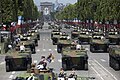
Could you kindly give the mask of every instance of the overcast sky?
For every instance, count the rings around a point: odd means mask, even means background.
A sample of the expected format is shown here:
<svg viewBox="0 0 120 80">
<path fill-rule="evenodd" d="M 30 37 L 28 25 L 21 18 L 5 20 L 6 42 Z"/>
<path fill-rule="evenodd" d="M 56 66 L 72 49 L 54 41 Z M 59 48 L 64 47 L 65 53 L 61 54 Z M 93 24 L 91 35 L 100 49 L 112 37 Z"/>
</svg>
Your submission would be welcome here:
<svg viewBox="0 0 120 80">
<path fill-rule="evenodd" d="M 34 0 L 35 3 L 38 7 L 40 4 L 40 2 L 51 2 L 55 3 L 56 0 Z M 64 3 L 62 4 L 71 3 L 73 4 L 77 2 L 77 0 L 58 0 L 59 3 Z"/>
</svg>

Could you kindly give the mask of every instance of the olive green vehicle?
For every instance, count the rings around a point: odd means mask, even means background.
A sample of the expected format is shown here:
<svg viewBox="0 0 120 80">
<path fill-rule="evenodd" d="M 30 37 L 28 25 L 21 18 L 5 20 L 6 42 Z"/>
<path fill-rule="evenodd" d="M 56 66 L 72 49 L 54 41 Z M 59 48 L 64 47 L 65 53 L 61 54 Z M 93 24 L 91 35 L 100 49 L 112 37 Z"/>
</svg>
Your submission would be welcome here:
<svg viewBox="0 0 120 80">
<path fill-rule="evenodd" d="M 39 30 L 32 29 L 27 32 L 29 33 L 33 33 L 33 36 L 36 36 L 37 40 L 40 40 L 40 35 L 38 31 Z"/>
<path fill-rule="evenodd" d="M 72 31 L 71 34 L 71 38 L 74 39 L 78 38 L 79 34 L 79 31 L 76 29 Z"/>
<path fill-rule="evenodd" d="M 32 61 L 31 55 L 31 51 L 30 51 L 27 49 L 24 51 L 23 52 L 14 50 L 8 51 L 7 55 L 5 56 L 6 68 L 6 72 L 13 71 L 25 70 L 30 69 Z"/>
<path fill-rule="evenodd" d="M 71 46 L 72 47 L 67 47 L 63 49 L 62 54 L 62 68 L 65 70 L 72 70 L 74 68 L 76 70 L 88 70 L 88 59 L 87 50 L 85 50 L 85 49 L 81 47 L 81 49 L 79 50 L 77 50 Z"/>
<path fill-rule="evenodd" d="M 81 31 L 78 38 L 79 39 L 79 43 L 82 44 L 89 44 L 90 42 L 90 38 L 93 36 L 87 31 Z"/>
<path fill-rule="evenodd" d="M 8 31 L 0 31 L 0 54 L 4 54 L 8 52 L 9 48 L 8 47 L 9 44 L 11 44 L 11 40 L 12 42 L 11 37 L 11 33 Z"/>
<path fill-rule="evenodd" d="M 119 44 L 120 36 L 118 33 L 118 31 L 109 31 L 108 34 L 108 36 L 107 36 L 109 40 L 109 44 L 112 45 L 118 45 Z"/>
<path fill-rule="evenodd" d="M 112 68 L 117 71 L 120 70 L 120 46 L 116 45 L 117 46 L 113 45 L 109 47 L 109 66 Z"/>
<path fill-rule="evenodd" d="M 53 30 L 51 33 L 51 37 L 53 45 L 56 45 L 58 41 L 58 39 L 60 36 L 61 32 L 57 30 Z"/>
<path fill-rule="evenodd" d="M 14 79 L 12 80 L 58 80 L 55 78 L 55 74 L 50 70 L 42 70 L 34 69 L 34 71 L 32 72 L 28 72 L 20 74 Z"/>
<path fill-rule="evenodd" d="M 29 34 L 24 34 L 23 37 L 27 37 L 28 38 L 35 43 L 35 46 L 38 46 L 38 39 L 36 34 L 34 33 L 27 33 Z"/>
<path fill-rule="evenodd" d="M 73 44 L 71 44 L 72 42 L 72 40 L 68 39 L 67 38 L 68 35 L 65 36 L 61 36 L 58 41 L 57 46 L 57 52 L 60 53 L 62 52 L 62 48 L 64 48 Z"/>
<path fill-rule="evenodd" d="M 109 41 L 105 38 L 103 33 L 94 33 L 93 32 L 92 37 L 90 40 L 90 51 L 93 52 L 108 52 L 109 45 Z"/>
<path fill-rule="evenodd" d="M 29 39 L 27 38 L 29 37 L 24 37 L 20 39 L 20 43 L 17 44 L 17 46 L 19 46 L 23 43 L 25 44 L 23 45 L 27 48 L 30 48 L 33 55 L 34 54 L 36 53 L 35 44 L 34 42 Z"/>
</svg>

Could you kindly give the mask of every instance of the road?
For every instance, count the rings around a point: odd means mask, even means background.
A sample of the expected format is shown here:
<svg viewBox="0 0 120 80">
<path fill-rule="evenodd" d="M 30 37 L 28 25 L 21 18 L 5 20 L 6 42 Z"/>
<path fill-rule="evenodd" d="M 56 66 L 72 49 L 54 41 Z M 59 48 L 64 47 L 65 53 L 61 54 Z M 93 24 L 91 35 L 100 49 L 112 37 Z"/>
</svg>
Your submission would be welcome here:
<svg viewBox="0 0 120 80">
<path fill-rule="evenodd" d="M 120 80 L 120 71 L 115 71 L 111 68 L 109 66 L 109 57 L 108 53 L 91 53 L 89 50 L 89 45 L 84 45 L 84 47 L 88 50 L 89 60 L 88 59 L 89 65 L 89 70 L 87 71 L 82 70 L 76 71 L 75 71 L 77 75 L 81 76 L 90 77 L 95 77 L 95 79 L 93 80 Z M 40 60 L 41 56 L 43 56 L 43 55 L 47 57 L 49 54 L 50 53 L 54 53 L 52 54 L 56 57 L 55 58 L 51 63 L 48 63 L 47 67 L 54 68 L 54 72 L 58 74 L 61 67 L 61 54 L 56 51 L 57 50 L 56 45 L 52 45 L 52 41 L 50 36 L 51 32 L 52 31 L 46 28 L 48 27 L 46 23 L 45 22 L 44 28 L 40 30 L 38 31 L 40 31 L 40 35 L 39 46 L 37 47 L 36 48 L 37 53 L 32 55 L 33 61 L 33 62 L 38 63 Z M 4 56 L 6 55 L 0 55 L 0 80 L 10 80 L 16 77 L 16 75 L 17 75 L 21 73 L 25 71 L 19 71 L 5 72 L 5 65 Z M 71 29 L 63 29 L 62 31 L 67 32 L 70 36 L 70 33 Z M 66 73 L 70 74 L 70 71 L 66 71 Z"/>
</svg>

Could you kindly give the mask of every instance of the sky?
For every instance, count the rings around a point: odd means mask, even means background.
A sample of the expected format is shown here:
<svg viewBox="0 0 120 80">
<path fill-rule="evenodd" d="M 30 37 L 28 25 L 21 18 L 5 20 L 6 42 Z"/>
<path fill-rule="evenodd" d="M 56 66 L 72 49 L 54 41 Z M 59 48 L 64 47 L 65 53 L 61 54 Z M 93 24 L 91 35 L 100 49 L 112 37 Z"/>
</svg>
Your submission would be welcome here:
<svg viewBox="0 0 120 80">
<path fill-rule="evenodd" d="M 55 3 L 56 0 L 34 0 L 35 3 L 38 7 L 40 4 L 40 2 L 51 2 Z M 59 3 L 63 3 L 64 4 L 69 3 L 73 4 L 77 2 L 77 0 L 58 0 Z"/>
</svg>

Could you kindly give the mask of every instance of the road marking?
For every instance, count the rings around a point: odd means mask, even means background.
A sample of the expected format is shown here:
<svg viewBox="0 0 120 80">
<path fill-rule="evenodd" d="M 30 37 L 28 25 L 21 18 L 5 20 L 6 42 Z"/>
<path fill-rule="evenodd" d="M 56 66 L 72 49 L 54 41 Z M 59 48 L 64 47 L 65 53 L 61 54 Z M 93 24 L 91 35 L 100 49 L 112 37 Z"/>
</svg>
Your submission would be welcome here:
<svg viewBox="0 0 120 80">
<path fill-rule="evenodd" d="M 12 74 L 15 74 L 15 71 L 13 71 Z"/>
<path fill-rule="evenodd" d="M 50 61 L 53 62 L 54 62 L 54 60 Z"/>
<path fill-rule="evenodd" d="M 102 76 L 96 71 L 98 70 L 95 70 L 91 65 L 91 67 L 95 72 L 101 79 L 102 80 L 104 80 Z"/>
<path fill-rule="evenodd" d="M 32 61 L 35 63 L 37 63 L 37 60 Z"/>
<path fill-rule="evenodd" d="M 46 49 L 43 49 L 43 51 L 46 51 Z"/>
<path fill-rule="evenodd" d="M 95 62 L 100 66 L 107 72 L 116 80 L 119 80 L 112 74 L 105 68 L 96 60 L 94 59 Z"/>
<path fill-rule="evenodd" d="M 5 64 L 5 60 L 4 62 L 1 62 L 0 65 L 1 65 Z"/>
<path fill-rule="evenodd" d="M 36 50 L 38 52 L 41 50 L 38 50 L 40 49 Z"/>
<path fill-rule="evenodd" d="M 49 51 L 52 51 L 50 48 Z"/>
<path fill-rule="evenodd" d="M 62 62 L 62 60 L 60 59 L 58 59 L 58 62 Z"/>
<path fill-rule="evenodd" d="M 44 38 L 43 40 L 45 40 Z"/>
<path fill-rule="evenodd" d="M 57 51 L 57 49 L 54 50 Z"/>
<path fill-rule="evenodd" d="M 104 59 L 99 59 L 103 62 L 106 62 L 106 60 Z"/>
<path fill-rule="evenodd" d="M 13 75 L 10 75 L 9 78 L 12 79 L 13 77 Z"/>
</svg>

